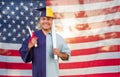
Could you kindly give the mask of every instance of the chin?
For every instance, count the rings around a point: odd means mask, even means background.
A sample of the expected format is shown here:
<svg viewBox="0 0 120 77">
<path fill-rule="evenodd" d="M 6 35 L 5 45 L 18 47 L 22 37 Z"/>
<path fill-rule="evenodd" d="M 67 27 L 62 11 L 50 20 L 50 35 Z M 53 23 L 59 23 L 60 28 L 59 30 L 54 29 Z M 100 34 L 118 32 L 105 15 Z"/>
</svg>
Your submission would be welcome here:
<svg viewBox="0 0 120 77">
<path fill-rule="evenodd" d="M 50 30 L 52 28 L 44 28 L 44 30 Z"/>
</svg>

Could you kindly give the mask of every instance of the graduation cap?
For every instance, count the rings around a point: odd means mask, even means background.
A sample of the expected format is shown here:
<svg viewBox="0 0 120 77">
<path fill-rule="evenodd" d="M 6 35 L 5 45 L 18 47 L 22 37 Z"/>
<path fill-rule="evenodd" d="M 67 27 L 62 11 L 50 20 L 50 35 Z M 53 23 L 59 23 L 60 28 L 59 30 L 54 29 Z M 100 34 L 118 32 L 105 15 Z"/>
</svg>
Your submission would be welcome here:
<svg viewBox="0 0 120 77">
<path fill-rule="evenodd" d="M 53 19 L 54 16 L 53 11 L 50 7 L 46 6 L 47 7 L 42 7 L 35 10 L 40 11 L 41 11 L 41 17 L 52 17 Z"/>
</svg>

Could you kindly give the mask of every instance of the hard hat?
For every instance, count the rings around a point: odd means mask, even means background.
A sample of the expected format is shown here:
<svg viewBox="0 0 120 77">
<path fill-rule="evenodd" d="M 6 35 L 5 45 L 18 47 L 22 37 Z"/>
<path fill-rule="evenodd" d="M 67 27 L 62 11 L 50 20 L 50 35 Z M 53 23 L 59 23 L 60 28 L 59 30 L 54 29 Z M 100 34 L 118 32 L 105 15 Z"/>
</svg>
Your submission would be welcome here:
<svg viewBox="0 0 120 77">
<path fill-rule="evenodd" d="M 43 17 L 52 17 L 53 19 L 54 15 L 53 11 L 50 7 L 46 6 L 47 7 L 42 7 L 35 10 L 41 11 L 41 12 L 40 16 Z"/>
</svg>

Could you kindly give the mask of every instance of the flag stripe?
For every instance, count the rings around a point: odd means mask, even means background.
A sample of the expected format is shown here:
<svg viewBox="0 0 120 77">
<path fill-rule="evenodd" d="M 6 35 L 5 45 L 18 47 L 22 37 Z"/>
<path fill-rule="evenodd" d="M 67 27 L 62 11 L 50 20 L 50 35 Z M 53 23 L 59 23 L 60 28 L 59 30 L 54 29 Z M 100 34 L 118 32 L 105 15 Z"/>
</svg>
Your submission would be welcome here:
<svg viewBox="0 0 120 77">
<path fill-rule="evenodd" d="M 116 38 L 120 38 L 120 32 L 109 32 L 111 33 L 106 33 L 97 35 L 89 36 L 85 37 L 87 36 L 76 37 L 72 38 L 66 38 L 67 43 L 72 44 L 77 43 L 81 43 L 90 42 L 102 40 L 109 39 L 113 38 L 111 39 Z"/>
<path fill-rule="evenodd" d="M 113 19 L 111 20 L 104 21 L 102 22 L 97 22 L 91 23 L 87 24 L 89 23 L 83 24 L 76 24 L 76 26 L 72 26 L 74 27 L 70 26 L 70 30 L 72 31 L 76 30 L 71 28 L 77 28 L 75 29 L 79 31 L 80 30 L 87 30 L 91 29 L 102 28 L 108 26 L 113 26 L 111 25 L 115 26 L 119 26 L 120 24 L 120 19 Z"/>
<path fill-rule="evenodd" d="M 60 63 L 60 69 L 67 69 L 80 68 L 85 68 L 92 67 L 105 66 L 109 66 L 114 65 L 112 66 L 116 65 L 120 65 L 120 61 L 119 63 L 120 59 L 119 58 L 117 59 L 111 59 L 99 60 L 89 61 L 83 62 L 79 62 L 65 63 Z M 33 69 L 32 68 L 31 64 L 19 63 L 11 63 L 1 62 L 1 64 L 0 68 L 6 69 L 4 68 L 13 69 L 26 69 L 24 70 L 28 69 L 27 70 Z M 6 65 L 7 64 L 9 65 Z"/>
<path fill-rule="evenodd" d="M 89 25 L 89 23 L 100 22 L 106 21 L 114 19 L 119 19 L 120 13 L 120 12 L 115 12 L 117 13 L 113 13 L 105 15 L 101 15 L 89 17 L 81 18 L 70 18 L 60 19 L 56 19 L 54 20 L 57 26 L 58 25 L 61 23 L 65 25 L 64 26 L 68 26 L 78 24 L 82 24 L 86 23 L 84 24 L 88 23 Z M 70 24 L 66 22 L 72 22 Z M 106 16 L 106 17 L 105 18 L 105 16 Z M 67 24 L 68 24 L 69 25 L 67 25 Z"/>
<path fill-rule="evenodd" d="M 0 49 L 0 55 L 9 56 L 20 56 L 20 54 L 18 50 L 10 50 L 4 49 Z"/>
<path fill-rule="evenodd" d="M 94 48 L 82 49 L 72 50 L 71 52 L 71 56 L 77 56 L 84 55 L 88 55 L 92 54 L 101 53 L 106 52 L 104 53 L 115 52 L 119 52 L 120 45 L 109 45 L 107 46 L 96 47 Z M 15 57 L 20 56 L 20 54 L 18 50 L 8 50 L 0 49 L 1 52 L 2 50 L 2 54 L 0 55 L 7 56 L 17 56 Z M 110 49 L 110 50 L 109 51 L 109 49 Z M 83 53 L 83 51 L 84 51 L 84 52 Z"/>
<path fill-rule="evenodd" d="M 68 63 L 75 62 L 80 62 L 91 61 L 95 60 L 108 59 L 116 59 L 120 58 L 119 54 L 120 56 L 120 52 L 110 52 L 108 53 L 100 53 L 88 55 L 76 56 L 71 57 L 69 61 L 65 61 L 65 62 L 64 61 L 60 61 L 60 63 Z"/>
<path fill-rule="evenodd" d="M 87 36 L 85 37 L 89 36 L 93 35 L 92 36 L 96 35 L 101 34 L 112 32 L 120 32 L 120 26 L 118 25 L 114 25 L 112 26 L 108 26 L 100 28 L 98 28 L 87 30 L 76 31 L 74 32 L 66 31 L 66 33 L 62 32 L 57 34 L 59 34 L 61 35 L 65 38 L 69 38 L 76 37 Z M 102 31 L 101 32 L 101 30 L 102 30 Z M 68 32 L 69 32 L 69 33 L 68 34 Z"/>
<path fill-rule="evenodd" d="M 31 76 L 12 76 L 0 75 L 0 77 L 33 77 Z"/>
<path fill-rule="evenodd" d="M 112 39 L 102 40 L 94 42 L 82 43 L 73 44 L 69 44 L 70 49 L 73 50 L 81 49 L 90 48 L 99 47 L 103 46 L 116 45 L 120 45 L 120 39 L 119 38 L 116 38 Z"/>
<path fill-rule="evenodd" d="M 118 0 L 111 0 L 113 1 L 103 2 L 93 3 L 81 5 L 79 4 L 71 5 L 67 6 L 66 4 L 66 6 L 56 5 L 58 6 L 52 5 L 49 6 L 53 9 L 54 12 L 60 12 L 58 13 L 65 12 L 73 12 L 82 11 L 91 10 L 102 9 L 106 8 L 110 7 L 108 8 L 118 6 L 120 5 L 120 1 Z M 102 6 L 101 7 L 101 5 L 102 5 Z"/>
<path fill-rule="evenodd" d="M 71 57 L 69 61 L 65 61 L 65 62 L 60 60 L 60 63 L 65 63 L 78 62 L 90 61 L 94 60 L 105 59 L 116 59 L 120 58 L 119 54 L 120 56 L 120 52 L 119 51 L 115 51 L 115 52 L 104 53 L 100 53 L 88 55 L 74 56 Z M 10 63 L 8 62 L 15 63 L 23 63 L 22 59 L 21 58 L 21 57 L 7 56 L 8 57 L 4 56 L 1 56 L 1 57 L 0 61 L 2 62 L 6 62 Z"/>
<path fill-rule="evenodd" d="M 116 65 L 120 65 L 120 59 L 119 58 L 117 59 L 107 59 L 95 60 L 91 61 L 79 62 L 63 63 L 60 63 L 60 69 L 72 69 L 77 68 L 75 69 L 82 68 L 80 69 L 84 68 L 93 67 L 108 66 L 110 66 L 114 65 L 112 66 Z"/>
<path fill-rule="evenodd" d="M 102 2 L 113 1 L 111 0 L 89 0 L 91 1 L 87 0 L 70 0 L 72 1 L 65 0 L 59 1 L 53 0 L 55 1 L 46 0 L 46 5 L 49 6 L 52 4 L 53 5 L 60 5 L 62 6 L 67 5 L 71 5 L 80 4 L 84 4 L 95 3 Z"/>
<path fill-rule="evenodd" d="M 73 75 L 61 76 L 59 77 L 119 77 L 120 76 L 120 72 L 114 72 L 112 73 L 108 73 L 96 74 L 91 74 L 79 75 Z"/>
<path fill-rule="evenodd" d="M 30 70 L 26 70 L 22 69 L 24 70 L 12 69 L 0 69 L 1 73 L 0 71 L 0 75 L 6 76 L 4 75 L 11 76 L 32 76 L 32 71 Z M 6 73 L 6 71 L 7 71 L 7 72 Z"/>
<path fill-rule="evenodd" d="M 61 70 L 60 71 L 60 76 L 74 75 L 82 75 L 93 74 L 97 73 L 95 74 L 101 74 L 102 72 L 102 74 L 106 73 L 110 73 L 117 72 L 115 73 L 120 72 L 119 68 L 119 64 L 118 66 L 109 66 L 95 67 L 87 68 L 77 69 L 73 69 L 69 70 L 71 69 L 67 69 L 63 70 L 65 69 Z"/>
<path fill-rule="evenodd" d="M 120 70 L 118 70 L 119 68 L 119 66 L 103 66 L 101 67 L 94 67 L 88 68 L 78 69 L 74 69 L 68 70 L 70 69 L 63 70 L 65 69 L 61 70 L 60 71 L 60 76 L 74 75 L 86 75 L 84 74 L 88 75 L 86 74 L 92 74 L 96 73 L 100 74 L 101 73 L 107 73 L 120 72 Z M 32 73 L 31 72 L 33 71 L 29 70 L 17 70 L 13 69 L 15 70 L 11 69 L 0 69 L 0 71 L 3 71 L 1 72 L 0 73 L 0 75 L 6 75 L 6 74 L 10 76 L 20 76 L 18 75 L 23 76 L 31 76 Z"/>
<path fill-rule="evenodd" d="M 82 49 L 72 50 L 71 52 L 71 56 L 76 56 L 87 55 L 101 53 L 105 53 L 116 52 L 120 52 L 119 48 L 120 50 L 120 45 L 111 45 L 109 46 L 96 47 L 94 48 Z"/>
<path fill-rule="evenodd" d="M 56 20 L 58 17 L 58 19 L 69 18 L 76 18 L 74 17 L 79 18 L 81 18 L 94 16 L 101 15 L 105 15 L 117 12 L 120 12 L 120 8 L 119 10 L 120 6 L 113 6 L 115 7 L 101 9 L 91 10 L 82 11 L 72 12 L 64 12 L 58 13 L 60 12 L 55 12 L 55 16 Z"/>
<path fill-rule="evenodd" d="M 26 69 L 24 70 L 28 69 L 31 70 L 32 69 L 32 65 L 29 63 L 30 64 L 22 63 L 11 63 L 5 62 L 1 62 L 0 64 L 0 68 L 6 69 L 4 68 L 13 69 Z"/>
</svg>

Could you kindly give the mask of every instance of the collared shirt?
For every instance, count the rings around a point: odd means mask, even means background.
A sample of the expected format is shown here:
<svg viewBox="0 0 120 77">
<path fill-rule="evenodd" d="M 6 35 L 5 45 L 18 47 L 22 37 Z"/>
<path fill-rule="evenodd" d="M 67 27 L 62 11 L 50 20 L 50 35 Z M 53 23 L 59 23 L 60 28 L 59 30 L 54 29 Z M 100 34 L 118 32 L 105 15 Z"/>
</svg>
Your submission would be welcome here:
<svg viewBox="0 0 120 77">
<path fill-rule="evenodd" d="M 29 39 L 29 38 L 23 43 L 21 49 L 20 47 L 20 51 L 22 58 L 25 62 L 29 62 L 32 61 L 32 65 L 33 67 L 32 69 L 33 73 L 33 77 L 58 77 L 59 75 L 59 70 L 58 61 L 57 63 L 54 59 L 53 49 L 52 36 L 51 32 L 49 33 L 45 36 L 43 32 L 42 31 L 41 29 L 40 31 L 38 31 L 34 32 L 35 36 L 38 37 L 38 41 L 37 39 L 38 43 L 37 42 L 38 46 L 38 47 L 35 48 L 35 47 L 32 48 L 28 54 L 28 45 L 27 47 Z M 65 41 L 60 35 L 56 34 L 57 43 L 57 47 L 60 51 L 69 55 L 70 55 L 70 51 Z"/>
</svg>

